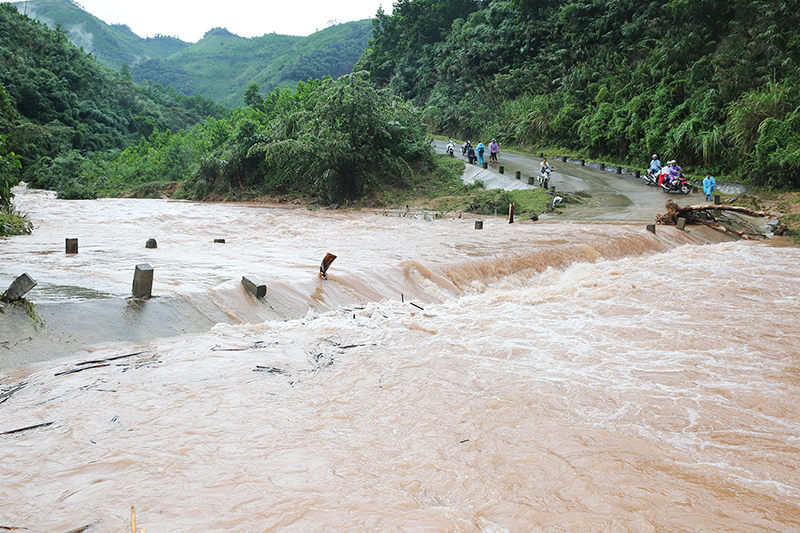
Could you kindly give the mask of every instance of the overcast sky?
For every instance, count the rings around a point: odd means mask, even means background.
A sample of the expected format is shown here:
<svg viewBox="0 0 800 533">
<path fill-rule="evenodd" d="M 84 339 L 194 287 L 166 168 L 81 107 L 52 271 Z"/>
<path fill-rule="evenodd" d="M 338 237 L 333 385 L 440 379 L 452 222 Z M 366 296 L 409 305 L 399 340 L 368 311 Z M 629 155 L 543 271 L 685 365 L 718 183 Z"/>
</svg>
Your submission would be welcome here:
<svg viewBox="0 0 800 533">
<path fill-rule="evenodd" d="M 373 18 L 381 4 L 387 13 L 391 13 L 393 0 L 347 0 L 343 2 L 327 0 L 97 0 L 76 0 L 88 12 L 109 24 L 126 24 L 141 38 L 153 37 L 157 34 L 177 37 L 186 42 L 196 42 L 209 30 L 215 27 L 223 27 L 242 37 L 253 37 L 271 33 L 301 36 L 306 36 L 329 26 L 329 21 L 336 20 L 344 22 Z"/>
</svg>

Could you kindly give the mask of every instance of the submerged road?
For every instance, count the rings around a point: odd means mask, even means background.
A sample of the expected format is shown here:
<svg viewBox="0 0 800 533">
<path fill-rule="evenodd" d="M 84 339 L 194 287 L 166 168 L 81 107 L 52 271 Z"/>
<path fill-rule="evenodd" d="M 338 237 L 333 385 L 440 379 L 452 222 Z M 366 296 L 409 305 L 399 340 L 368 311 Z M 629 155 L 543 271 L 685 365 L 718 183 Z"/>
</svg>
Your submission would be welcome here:
<svg viewBox="0 0 800 533">
<path fill-rule="evenodd" d="M 589 167 L 547 159 L 552 169 L 549 185 L 556 187 L 556 192 L 574 193 L 580 191 L 588 191 L 591 195 L 585 204 L 570 204 L 564 208 L 565 214 L 544 215 L 548 218 L 567 218 L 571 220 L 596 221 L 653 222 L 656 215 L 665 212 L 665 203 L 669 198 L 682 206 L 705 203 L 705 198 L 701 192 L 682 195 L 675 193 L 666 194 L 659 187 L 646 185 L 643 180 L 633 176 L 597 170 Z M 463 177 L 466 184 L 481 180 L 487 189 L 500 189 L 511 190 L 536 188 L 527 184 L 527 177 L 540 175 L 540 158 L 501 152 L 498 163 L 490 163 L 488 169 L 484 169 L 477 164 L 470 165 L 457 146 L 456 157 L 463 159 L 467 165 Z M 434 149 L 439 153 L 445 152 L 446 143 L 438 140 L 434 142 Z M 521 172 L 521 180 L 514 179 L 517 171 Z M 504 174 L 499 173 L 499 166 L 504 166 Z M 488 149 L 485 157 L 488 161 Z"/>
</svg>

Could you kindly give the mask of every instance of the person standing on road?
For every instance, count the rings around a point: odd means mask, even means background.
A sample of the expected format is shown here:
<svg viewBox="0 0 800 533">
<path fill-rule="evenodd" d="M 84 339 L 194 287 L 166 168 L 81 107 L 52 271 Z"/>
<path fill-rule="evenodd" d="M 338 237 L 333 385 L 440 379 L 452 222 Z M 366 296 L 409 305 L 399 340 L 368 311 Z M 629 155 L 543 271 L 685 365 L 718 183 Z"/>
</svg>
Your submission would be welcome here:
<svg viewBox="0 0 800 533">
<path fill-rule="evenodd" d="M 716 186 L 716 182 L 714 177 L 708 172 L 703 181 L 703 185 L 704 191 L 709 202 L 713 200 L 713 194 L 715 190 Z"/>
<path fill-rule="evenodd" d="M 478 142 L 480 143 L 476 146 L 476 150 L 479 164 L 482 165 L 484 164 L 484 157 L 485 147 L 482 142 Z"/>
<path fill-rule="evenodd" d="M 492 139 L 489 145 L 490 157 L 490 162 L 498 162 L 499 146 L 495 139 Z"/>
</svg>

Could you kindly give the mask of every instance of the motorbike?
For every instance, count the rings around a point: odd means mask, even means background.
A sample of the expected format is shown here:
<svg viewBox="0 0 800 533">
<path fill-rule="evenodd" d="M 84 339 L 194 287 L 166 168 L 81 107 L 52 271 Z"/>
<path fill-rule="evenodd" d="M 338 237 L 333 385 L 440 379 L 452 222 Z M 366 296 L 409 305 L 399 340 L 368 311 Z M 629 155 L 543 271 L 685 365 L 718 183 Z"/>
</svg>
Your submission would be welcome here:
<svg viewBox="0 0 800 533">
<path fill-rule="evenodd" d="M 689 194 L 692 190 L 692 185 L 687 181 L 682 173 L 681 173 L 678 178 L 671 183 L 666 179 L 662 182 L 661 186 L 662 190 L 666 193 L 675 192 L 685 195 Z"/>
<path fill-rule="evenodd" d="M 657 173 L 654 172 L 653 169 L 649 169 L 645 175 L 643 177 L 644 182 L 649 186 L 652 185 L 656 185 L 657 183 Z"/>
<path fill-rule="evenodd" d="M 454 149 L 455 145 L 453 141 L 449 140 L 445 149 L 445 152 L 449 154 L 452 157 L 454 157 Z"/>
</svg>

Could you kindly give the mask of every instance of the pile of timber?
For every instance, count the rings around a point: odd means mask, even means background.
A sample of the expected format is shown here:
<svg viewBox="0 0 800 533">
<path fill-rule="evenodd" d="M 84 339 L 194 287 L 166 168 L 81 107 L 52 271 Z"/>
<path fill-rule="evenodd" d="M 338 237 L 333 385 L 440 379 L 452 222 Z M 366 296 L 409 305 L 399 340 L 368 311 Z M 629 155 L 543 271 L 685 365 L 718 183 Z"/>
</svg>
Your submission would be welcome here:
<svg viewBox="0 0 800 533">
<path fill-rule="evenodd" d="M 704 225 L 729 234 L 735 235 L 744 239 L 764 239 L 769 232 L 780 236 L 786 227 L 778 224 L 772 230 L 765 221 L 775 219 L 776 215 L 771 212 L 753 210 L 745 207 L 725 205 L 704 205 L 680 207 L 672 200 L 668 200 L 665 205 L 667 212 L 656 216 L 656 223 L 664 225 L 677 225 L 679 217 L 685 219 L 687 224 Z"/>
</svg>

